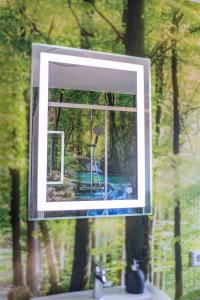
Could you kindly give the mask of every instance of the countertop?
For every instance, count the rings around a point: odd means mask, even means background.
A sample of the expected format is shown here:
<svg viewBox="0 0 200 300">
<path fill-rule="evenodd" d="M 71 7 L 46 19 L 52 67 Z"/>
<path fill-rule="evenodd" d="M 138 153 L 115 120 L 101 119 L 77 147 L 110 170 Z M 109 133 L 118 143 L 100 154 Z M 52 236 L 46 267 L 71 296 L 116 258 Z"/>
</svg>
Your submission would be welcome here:
<svg viewBox="0 0 200 300">
<path fill-rule="evenodd" d="M 151 292 L 147 289 L 145 290 L 143 294 L 128 294 L 123 287 L 112 287 L 110 288 L 104 288 L 104 294 L 102 300 L 127 300 L 151 300 L 152 296 Z M 32 300 L 77 300 L 81 299 L 82 300 L 86 300 L 93 299 L 92 296 L 92 289 L 87 291 L 73 292 L 48 296 L 32 298 Z"/>
</svg>

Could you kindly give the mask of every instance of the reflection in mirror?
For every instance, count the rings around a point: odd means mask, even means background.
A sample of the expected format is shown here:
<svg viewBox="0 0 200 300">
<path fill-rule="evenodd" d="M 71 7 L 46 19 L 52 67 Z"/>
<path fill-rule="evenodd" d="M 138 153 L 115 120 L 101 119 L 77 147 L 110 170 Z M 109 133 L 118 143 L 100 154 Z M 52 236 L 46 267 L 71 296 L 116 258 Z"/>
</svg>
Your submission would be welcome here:
<svg viewBox="0 0 200 300">
<path fill-rule="evenodd" d="M 84 91 L 70 91 L 70 96 L 71 104 L 70 108 L 57 105 L 63 103 L 65 91 L 63 90 L 54 89 L 50 94 L 51 100 L 60 100 L 52 106 L 49 106 L 48 115 L 48 129 L 50 134 L 48 136 L 48 170 L 47 177 L 48 181 L 47 194 L 48 201 L 114 200 L 120 200 L 137 199 L 137 136 L 136 115 L 135 111 L 129 111 L 129 107 L 135 106 L 135 96 L 129 95 L 105 93 Z M 91 104 L 99 103 L 103 98 L 107 105 L 114 106 L 118 102 L 118 109 L 127 103 L 127 111 L 113 110 L 109 110 L 108 106 L 100 110 L 94 109 Z M 63 177 L 63 182 L 60 182 L 61 138 L 62 137 L 55 133 L 63 132 L 64 140 Z M 84 108 L 80 109 L 75 106 L 78 101 L 83 104 L 89 104 L 92 109 Z M 90 211 L 90 215 L 96 213 L 95 211 Z M 69 97 L 69 90 L 67 94 Z"/>
<path fill-rule="evenodd" d="M 115 199 L 119 200 L 128 199 L 137 199 L 137 141 L 136 134 L 137 130 L 136 123 L 136 114 L 131 112 L 110 111 L 108 115 L 108 128 L 109 132 L 108 137 L 108 199 Z"/>
<path fill-rule="evenodd" d="M 92 91 L 77 90 L 63 89 L 57 89 L 53 88 L 55 89 L 49 89 L 49 102 L 57 102 L 58 105 L 60 101 L 61 103 L 85 104 L 98 105 L 107 106 L 136 108 L 136 96 L 131 94 L 115 93 L 100 92 Z"/>
<path fill-rule="evenodd" d="M 64 132 L 60 131 L 48 131 L 47 158 L 48 163 L 47 164 L 47 183 L 50 184 L 56 184 L 63 183 L 63 179 L 64 161 Z"/>
<path fill-rule="evenodd" d="M 104 142 L 104 112 L 102 111 L 73 109 L 57 108 L 49 108 L 49 128 L 55 128 L 55 121 L 56 119 L 57 129 L 61 130 L 65 133 L 64 146 L 64 177 L 63 184 L 57 185 L 55 186 L 52 181 L 48 186 L 48 201 L 86 200 L 104 200 Z M 48 170 L 52 169 L 49 165 L 50 160 L 48 160 Z M 58 110 L 59 112 L 59 121 L 58 118 Z"/>
</svg>

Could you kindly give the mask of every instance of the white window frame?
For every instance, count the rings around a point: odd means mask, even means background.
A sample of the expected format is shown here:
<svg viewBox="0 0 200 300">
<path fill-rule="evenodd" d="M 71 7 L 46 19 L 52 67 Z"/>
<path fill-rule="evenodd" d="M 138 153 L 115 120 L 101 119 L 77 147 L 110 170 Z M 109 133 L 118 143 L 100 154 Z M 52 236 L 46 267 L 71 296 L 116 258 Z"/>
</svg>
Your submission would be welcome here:
<svg viewBox="0 0 200 300">
<path fill-rule="evenodd" d="M 68 211 L 79 210 L 102 209 L 125 208 L 130 208 L 145 207 L 145 134 L 144 113 L 145 115 L 144 106 L 144 69 L 143 65 L 98 59 L 88 58 L 76 56 L 56 54 L 41 52 L 40 55 L 40 75 L 39 98 L 38 143 L 38 162 L 37 185 L 37 211 Z M 91 200 L 85 201 L 47 202 L 47 144 L 48 122 L 48 100 L 49 66 L 49 62 L 56 63 L 80 65 L 88 67 L 103 68 L 124 71 L 136 72 L 137 78 L 137 92 L 136 96 L 137 110 L 137 176 L 138 198 L 136 199 L 122 200 L 97 200 L 99 201 Z M 127 108 L 127 111 L 131 111 L 131 108 Z"/>
</svg>

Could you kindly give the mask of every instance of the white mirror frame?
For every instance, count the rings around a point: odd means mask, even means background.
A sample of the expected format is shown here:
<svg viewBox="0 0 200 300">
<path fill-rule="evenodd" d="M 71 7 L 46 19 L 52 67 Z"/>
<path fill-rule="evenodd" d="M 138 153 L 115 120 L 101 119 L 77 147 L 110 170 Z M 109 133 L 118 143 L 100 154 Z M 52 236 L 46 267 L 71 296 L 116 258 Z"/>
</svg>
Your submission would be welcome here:
<svg viewBox="0 0 200 300">
<path fill-rule="evenodd" d="M 144 114 L 145 114 L 144 107 L 144 69 L 143 65 L 135 64 L 113 61 L 75 56 L 56 54 L 41 52 L 40 55 L 40 77 L 39 100 L 39 115 L 38 138 L 38 163 L 37 186 L 37 211 L 66 211 L 81 210 L 102 209 L 125 208 L 130 208 L 145 207 L 145 137 Z M 115 70 L 135 72 L 137 75 L 137 93 L 136 97 L 137 109 L 137 162 L 138 194 L 138 199 L 120 200 L 97 200 L 99 201 L 91 200 L 85 201 L 47 202 L 46 200 L 47 184 L 47 144 L 48 122 L 48 98 L 49 66 L 49 62 L 91 67 L 111 69 Z"/>
</svg>

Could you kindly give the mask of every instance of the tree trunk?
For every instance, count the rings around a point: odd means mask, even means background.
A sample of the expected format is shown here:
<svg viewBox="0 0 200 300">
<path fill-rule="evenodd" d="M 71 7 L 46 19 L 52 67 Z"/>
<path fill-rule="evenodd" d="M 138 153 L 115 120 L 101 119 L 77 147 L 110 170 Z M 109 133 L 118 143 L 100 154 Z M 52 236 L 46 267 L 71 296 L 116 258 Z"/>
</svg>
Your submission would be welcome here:
<svg viewBox="0 0 200 300">
<path fill-rule="evenodd" d="M 95 254 L 91 254 L 89 257 L 89 271 L 91 275 L 90 276 L 89 283 L 89 287 L 91 286 L 93 289 L 93 275 L 94 273 L 97 260 L 97 256 Z M 96 245 L 96 239 L 95 222 L 96 221 L 94 218 L 90 220 L 90 249 L 95 249 Z"/>
<path fill-rule="evenodd" d="M 27 252 L 26 273 L 26 281 L 27 285 L 32 293 L 36 295 L 37 295 L 38 292 L 40 288 L 40 277 L 39 258 L 39 243 L 38 239 L 35 235 L 38 229 L 38 223 L 34 221 L 35 222 L 27 220 Z M 25 105 L 26 105 L 27 109 L 26 121 L 27 125 L 27 141 L 29 141 L 29 105 L 30 105 L 29 101 L 30 97 L 29 93 L 29 89 L 25 89 L 23 93 Z M 29 150 L 27 146 L 27 160 L 28 162 L 29 154 Z M 28 197 L 28 192 L 27 194 L 27 199 Z M 27 189 L 28 191 L 28 186 Z"/>
<path fill-rule="evenodd" d="M 156 229 L 157 213 L 157 208 L 155 205 L 154 210 L 154 212 L 150 227 L 151 229 L 151 255 L 150 272 L 150 282 L 153 283 L 154 283 L 154 275 L 155 259 L 155 250 L 156 246 L 155 239 L 156 239 L 155 234 Z"/>
<path fill-rule="evenodd" d="M 139 260 L 140 262 L 141 267 L 145 274 L 146 276 L 147 272 L 148 252 L 149 248 L 148 227 L 148 217 L 144 216 L 139 216 L 137 217 L 133 216 L 131 217 L 126 217 L 126 252 L 127 272 L 130 268 L 130 266 L 133 260 L 133 258 Z"/>
<path fill-rule="evenodd" d="M 23 274 L 22 259 L 21 254 L 20 235 L 20 175 L 18 170 L 14 169 L 10 169 L 11 181 L 11 210 L 10 214 L 11 218 L 12 236 L 12 251 L 13 249 L 12 256 L 13 278 L 13 285 L 15 286 L 19 286 L 23 285 Z"/>
<path fill-rule="evenodd" d="M 147 265 L 149 244 L 148 235 L 148 217 L 138 216 L 139 217 L 131 216 L 126 218 L 126 252 L 127 272 L 133 259 L 133 258 L 140 260 L 143 271 L 147 274 Z M 145 55 L 144 54 L 144 0 L 128 0 L 126 8 L 125 6 L 124 17 L 126 29 L 125 32 L 125 46 L 126 54 L 130 55 L 141 56 Z M 137 154 L 137 149 L 135 149 L 135 150 Z"/>
<path fill-rule="evenodd" d="M 50 293 L 56 293 L 58 290 L 58 274 L 56 257 L 55 256 L 54 249 L 51 237 L 50 236 L 49 230 L 46 222 L 42 221 L 40 223 L 40 227 L 44 244 L 45 248 L 46 255 L 48 267 L 49 275 L 49 279 L 51 287 L 50 289 Z"/>
<path fill-rule="evenodd" d="M 88 219 L 78 219 L 76 222 L 75 240 L 74 253 L 73 268 L 70 286 L 70 291 L 78 291 L 84 289 L 87 283 L 87 268 L 88 264 L 89 238 L 89 224 Z"/>
<path fill-rule="evenodd" d="M 162 112 L 162 101 L 163 97 L 164 77 L 164 72 L 165 52 L 165 43 L 163 44 L 161 44 L 156 58 L 155 67 L 155 73 L 156 79 L 155 90 L 157 99 L 156 108 L 155 123 L 156 129 L 155 127 L 156 133 L 156 142 L 157 146 L 159 145 L 160 129 L 161 118 Z"/>
<path fill-rule="evenodd" d="M 175 285 L 175 299 L 180 299 L 182 295 L 183 290 L 182 283 L 182 252 L 180 240 L 181 232 L 181 225 L 180 227 L 181 219 L 180 200 L 181 199 L 176 199 L 176 205 L 174 209 L 174 227 L 175 247 Z"/>
<path fill-rule="evenodd" d="M 81 25 L 80 36 L 80 40 L 81 48 L 86 49 L 91 49 L 92 47 L 92 39 L 94 35 L 93 22 L 93 15 L 94 11 L 93 4 L 95 4 L 95 0 L 83 0 L 84 5 L 84 9 L 85 8 L 82 16 Z"/>
<path fill-rule="evenodd" d="M 175 298 L 176 300 L 181 298 L 183 290 L 182 277 L 182 257 L 181 240 L 180 242 L 181 234 L 181 213 L 180 200 L 179 195 L 176 194 L 176 190 L 179 184 L 178 181 L 178 168 L 177 163 L 175 157 L 174 167 L 175 185 L 174 187 L 175 191 L 175 196 L 174 201 L 175 199 L 174 218 L 174 231 L 175 243 L 174 247 L 175 257 Z M 171 44 L 172 49 L 171 58 L 171 74 L 172 78 L 173 100 L 173 153 L 176 157 L 180 152 L 180 124 L 179 101 L 179 94 L 178 75 L 177 77 L 178 72 L 177 51 L 177 46 L 176 37 L 172 37 Z M 181 15 L 175 10 L 172 20 L 172 31 L 171 29 L 172 35 L 178 31 L 178 26 L 181 19 L 183 15 Z"/>
<path fill-rule="evenodd" d="M 180 143 L 179 139 L 180 133 L 180 125 L 179 106 L 179 89 L 178 85 L 177 68 L 177 48 L 176 41 L 174 38 L 171 43 L 172 44 L 172 48 L 171 67 L 172 78 L 173 98 L 173 153 L 176 155 L 178 155 L 180 151 Z"/>
<path fill-rule="evenodd" d="M 56 158 L 57 156 L 56 149 L 57 135 L 53 135 L 52 142 L 52 165 L 53 169 L 55 168 L 56 164 Z M 54 121 L 54 131 L 57 131 L 59 127 L 59 123 L 61 114 L 61 108 L 59 107 L 55 107 L 54 110 L 54 116 L 55 114 Z M 63 102 L 63 93 L 61 90 L 59 97 L 59 102 Z"/>
<path fill-rule="evenodd" d="M 90 239 L 89 238 L 89 219 L 77 219 L 75 227 L 75 237 L 74 254 L 72 274 L 69 291 L 78 291 L 83 289 L 87 285 L 88 279 L 89 243 Z M 85 7 L 85 11 L 82 17 L 82 21 L 80 33 L 81 37 L 81 47 L 89 50 L 92 46 L 92 40 L 91 40 L 93 33 L 92 27 L 93 25 L 93 9 L 91 4 L 94 4 L 95 0 L 84 0 Z"/>
<path fill-rule="evenodd" d="M 109 115 L 109 123 L 110 121 L 109 129 L 109 133 L 110 139 L 109 137 L 110 145 L 109 144 L 110 151 L 109 149 L 110 155 L 109 160 L 110 160 L 112 167 L 112 172 L 122 171 L 121 170 L 121 169 L 117 146 L 118 135 L 117 131 L 116 120 L 115 121 L 116 117 L 115 111 L 110 111 L 108 115 Z M 107 102 L 109 106 L 115 106 L 115 98 L 114 93 L 106 93 Z"/>
<path fill-rule="evenodd" d="M 26 275 L 27 285 L 32 293 L 36 295 L 37 295 L 38 292 L 40 288 L 40 277 L 39 256 L 39 244 L 38 239 L 35 235 L 35 234 L 38 230 L 38 222 L 28 221 L 27 224 L 27 271 Z"/>
<path fill-rule="evenodd" d="M 128 55 L 143 56 L 144 54 L 144 8 L 145 0 L 128 0 L 126 6 L 124 10 L 125 30 L 125 44 L 126 54 Z"/>
</svg>

